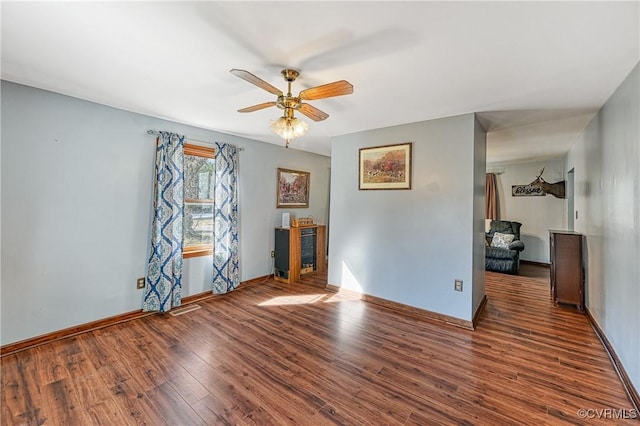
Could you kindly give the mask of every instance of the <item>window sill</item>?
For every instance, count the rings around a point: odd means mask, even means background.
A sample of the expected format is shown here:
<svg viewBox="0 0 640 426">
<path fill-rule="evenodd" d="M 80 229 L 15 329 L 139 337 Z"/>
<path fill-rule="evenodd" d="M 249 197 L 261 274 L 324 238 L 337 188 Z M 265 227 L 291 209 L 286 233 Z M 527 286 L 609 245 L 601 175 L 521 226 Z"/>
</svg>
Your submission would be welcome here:
<svg viewBox="0 0 640 426">
<path fill-rule="evenodd" d="M 183 258 L 188 258 L 205 256 L 209 256 L 213 255 L 213 249 L 209 247 L 210 248 L 195 249 L 191 249 L 183 251 Z"/>
</svg>

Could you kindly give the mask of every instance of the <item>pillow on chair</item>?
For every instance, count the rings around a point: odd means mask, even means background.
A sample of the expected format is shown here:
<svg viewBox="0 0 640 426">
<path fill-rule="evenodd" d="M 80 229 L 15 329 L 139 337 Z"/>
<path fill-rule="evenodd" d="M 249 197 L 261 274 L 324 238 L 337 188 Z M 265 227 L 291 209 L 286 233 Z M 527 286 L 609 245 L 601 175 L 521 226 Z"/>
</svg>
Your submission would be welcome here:
<svg viewBox="0 0 640 426">
<path fill-rule="evenodd" d="M 512 234 L 505 234 L 497 232 L 493 234 L 493 238 L 491 244 L 492 247 L 496 247 L 500 248 L 509 249 L 509 247 L 510 243 L 514 240 L 515 236 Z"/>
</svg>

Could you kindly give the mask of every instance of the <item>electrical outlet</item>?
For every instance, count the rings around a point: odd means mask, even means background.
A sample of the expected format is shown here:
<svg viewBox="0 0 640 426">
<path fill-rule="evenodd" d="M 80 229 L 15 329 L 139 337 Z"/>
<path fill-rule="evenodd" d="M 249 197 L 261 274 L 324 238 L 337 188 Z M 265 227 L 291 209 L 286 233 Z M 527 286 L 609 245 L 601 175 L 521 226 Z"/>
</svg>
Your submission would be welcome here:
<svg viewBox="0 0 640 426">
<path fill-rule="evenodd" d="M 137 289 L 144 289 L 145 287 L 145 278 L 143 277 L 137 279 Z"/>
<path fill-rule="evenodd" d="M 275 258 L 275 251 L 272 250 L 270 254 L 271 256 L 271 258 Z"/>
<path fill-rule="evenodd" d="M 454 282 L 454 290 L 457 291 L 462 292 L 463 290 L 463 281 L 458 279 L 455 279 Z"/>
</svg>

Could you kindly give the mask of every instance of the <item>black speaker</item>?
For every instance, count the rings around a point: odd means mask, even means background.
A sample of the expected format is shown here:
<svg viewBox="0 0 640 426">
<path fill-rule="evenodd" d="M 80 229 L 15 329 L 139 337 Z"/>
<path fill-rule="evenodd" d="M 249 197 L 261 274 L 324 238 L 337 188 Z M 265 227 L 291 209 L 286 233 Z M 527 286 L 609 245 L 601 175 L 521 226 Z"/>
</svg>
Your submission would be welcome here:
<svg viewBox="0 0 640 426">
<path fill-rule="evenodd" d="M 274 249 L 275 253 L 274 265 L 276 277 L 288 278 L 290 269 L 289 260 L 289 244 L 290 238 L 288 229 L 275 229 L 275 245 Z"/>
</svg>

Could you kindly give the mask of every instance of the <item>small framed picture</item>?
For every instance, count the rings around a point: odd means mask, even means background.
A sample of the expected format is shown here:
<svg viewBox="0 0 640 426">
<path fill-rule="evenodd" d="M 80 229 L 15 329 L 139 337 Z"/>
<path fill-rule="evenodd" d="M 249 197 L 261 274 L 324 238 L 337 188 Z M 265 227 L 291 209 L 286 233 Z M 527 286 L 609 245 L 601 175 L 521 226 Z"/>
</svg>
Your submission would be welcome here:
<svg viewBox="0 0 640 426">
<path fill-rule="evenodd" d="M 411 189 L 411 153 L 412 143 L 409 143 L 363 148 L 359 149 L 359 190 L 367 190 L 404 189 Z"/>
<path fill-rule="evenodd" d="M 278 172 L 277 208 L 309 208 L 310 172 L 278 168 Z"/>
</svg>

